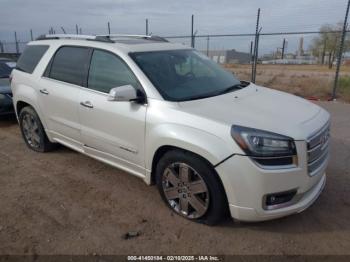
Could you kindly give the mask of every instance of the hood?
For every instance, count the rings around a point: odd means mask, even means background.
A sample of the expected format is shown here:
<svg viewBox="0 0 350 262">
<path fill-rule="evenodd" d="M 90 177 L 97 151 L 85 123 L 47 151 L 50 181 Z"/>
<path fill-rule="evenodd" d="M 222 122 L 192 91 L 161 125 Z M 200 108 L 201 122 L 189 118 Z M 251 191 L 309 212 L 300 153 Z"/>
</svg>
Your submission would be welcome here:
<svg viewBox="0 0 350 262">
<path fill-rule="evenodd" d="M 252 84 L 240 90 L 222 95 L 199 100 L 189 101 L 179 103 L 181 110 L 198 116 L 229 125 L 239 125 L 273 132 L 292 137 L 292 138 L 303 140 L 311 133 L 320 128 L 328 121 L 329 117 L 328 113 L 318 106 L 302 98 L 286 93 Z"/>
</svg>

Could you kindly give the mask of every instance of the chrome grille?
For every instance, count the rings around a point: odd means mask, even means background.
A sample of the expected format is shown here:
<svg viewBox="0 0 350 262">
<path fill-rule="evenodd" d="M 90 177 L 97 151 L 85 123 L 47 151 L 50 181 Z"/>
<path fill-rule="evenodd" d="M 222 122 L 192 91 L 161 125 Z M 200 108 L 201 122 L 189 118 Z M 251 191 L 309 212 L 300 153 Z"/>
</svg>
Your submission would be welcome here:
<svg viewBox="0 0 350 262">
<path fill-rule="evenodd" d="M 317 169 L 321 167 L 326 161 L 328 157 L 329 153 L 329 146 L 330 128 L 330 124 L 328 121 L 328 123 L 308 139 L 307 143 L 308 155 L 308 171 L 311 176 L 315 174 Z"/>
</svg>

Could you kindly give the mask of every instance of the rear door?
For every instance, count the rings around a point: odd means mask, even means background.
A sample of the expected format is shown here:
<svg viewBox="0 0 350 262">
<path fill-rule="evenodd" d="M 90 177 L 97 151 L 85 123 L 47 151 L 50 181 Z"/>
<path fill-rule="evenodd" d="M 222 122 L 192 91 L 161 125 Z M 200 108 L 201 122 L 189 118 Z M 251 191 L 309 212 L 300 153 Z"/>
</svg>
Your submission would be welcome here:
<svg viewBox="0 0 350 262">
<path fill-rule="evenodd" d="M 91 49 L 87 47 L 69 46 L 63 46 L 58 49 L 40 81 L 40 103 L 41 109 L 44 113 L 49 131 L 54 138 L 66 145 L 76 147 L 74 148 L 82 150 L 81 137 L 81 127 L 79 121 L 79 96 L 80 88 L 86 84 L 87 75 Z"/>
<path fill-rule="evenodd" d="M 108 101 L 108 94 L 111 88 L 129 84 L 136 89 L 142 89 L 141 85 L 131 70 L 121 58 L 112 53 L 103 50 L 95 49 L 92 54 L 90 68 L 86 88 L 81 88 L 79 112 L 82 128 L 82 138 L 85 146 L 84 150 L 89 153 L 109 161 L 134 173 L 141 175 L 144 171 L 144 139 L 145 125 L 146 105 L 132 102 L 126 102 Z"/>
</svg>

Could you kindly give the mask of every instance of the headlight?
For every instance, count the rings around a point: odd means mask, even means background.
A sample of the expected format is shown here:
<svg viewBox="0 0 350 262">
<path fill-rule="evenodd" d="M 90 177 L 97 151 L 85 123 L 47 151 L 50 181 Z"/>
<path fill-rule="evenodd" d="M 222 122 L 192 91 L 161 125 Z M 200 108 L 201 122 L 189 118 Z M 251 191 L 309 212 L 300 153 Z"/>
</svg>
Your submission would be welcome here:
<svg viewBox="0 0 350 262">
<path fill-rule="evenodd" d="M 231 129 L 231 134 L 233 138 L 246 154 L 252 158 L 258 163 L 262 165 L 272 166 L 281 165 L 286 165 L 295 164 L 296 160 L 296 149 L 295 144 L 292 138 L 285 136 L 266 131 L 234 125 Z"/>
</svg>

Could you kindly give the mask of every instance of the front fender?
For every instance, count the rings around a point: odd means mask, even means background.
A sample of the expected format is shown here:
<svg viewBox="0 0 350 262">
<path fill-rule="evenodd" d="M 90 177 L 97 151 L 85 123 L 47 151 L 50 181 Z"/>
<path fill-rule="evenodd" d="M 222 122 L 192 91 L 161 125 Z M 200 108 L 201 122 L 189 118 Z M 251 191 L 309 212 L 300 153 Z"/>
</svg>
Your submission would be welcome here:
<svg viewBox="0 0 350 262">
<path fill-rule="evenodd" d="M 197 154 L 209 161 L 213 165 L 215 165 L 227 157 L 234 153 L 234 148 L 226 143 L 224 140 L 217 136 L 199 129 L 183 125 L 173 124 L 162 124 L 158 125 L 147 132 L 146 143 L 146 169 L 151 170 L 152 166 L 152 162 L 156 152 L 161 146 L 172 146 L 186 150 Z"/>
</svg>

